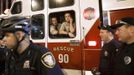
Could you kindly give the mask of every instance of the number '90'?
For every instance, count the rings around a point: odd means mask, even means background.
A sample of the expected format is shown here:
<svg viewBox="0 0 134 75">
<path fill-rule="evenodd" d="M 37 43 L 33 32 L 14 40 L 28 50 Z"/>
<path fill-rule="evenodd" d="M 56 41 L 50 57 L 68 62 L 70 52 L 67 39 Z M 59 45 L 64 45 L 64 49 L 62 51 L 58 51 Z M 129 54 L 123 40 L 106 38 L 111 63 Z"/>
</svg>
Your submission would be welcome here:
<svg viewBox="0 0 134 75">
<path fill-rule="evenodd" d="M 60 54 L 58 55 L 59 63 L 69 63 L 69 55 L 67 54 Z"/>
</svg>

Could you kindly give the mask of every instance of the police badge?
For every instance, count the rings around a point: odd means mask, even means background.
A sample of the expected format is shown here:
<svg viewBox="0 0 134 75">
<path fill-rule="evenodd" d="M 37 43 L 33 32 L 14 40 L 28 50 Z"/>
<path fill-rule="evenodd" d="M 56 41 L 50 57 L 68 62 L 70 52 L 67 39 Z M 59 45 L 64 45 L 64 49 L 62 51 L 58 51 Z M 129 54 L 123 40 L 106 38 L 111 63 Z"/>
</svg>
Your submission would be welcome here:
<svg viewBox="0 0 134 75">
<path fill-rule="evenodd" d="M 24 63 L 23 68 L 30 68 L 30 61 L 28 60 L 27 59 Z"/>
<path fill-rule="evenodd" d="M 55 66 L 56 62 L 54 57 L 51 52 L 46 52 L 48 53 L 43 54 L 41 58 L 41 61 L 44 66 L 48 68 L 53 68 Z"/>
<path fill-rule="evenodd" d="M 125 56 L 124 59 L 125 64 L 127 65 L 131 63 L 131 57 L 127 56 Z"/>
</svg>

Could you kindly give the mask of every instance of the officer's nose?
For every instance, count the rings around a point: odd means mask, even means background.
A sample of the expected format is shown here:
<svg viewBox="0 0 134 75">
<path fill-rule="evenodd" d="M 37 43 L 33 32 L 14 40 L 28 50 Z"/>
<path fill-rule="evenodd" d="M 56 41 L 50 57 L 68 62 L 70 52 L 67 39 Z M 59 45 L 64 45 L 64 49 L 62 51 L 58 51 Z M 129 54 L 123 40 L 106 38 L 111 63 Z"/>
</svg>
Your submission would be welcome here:
<svg viewBox="0 0 134 75">
<path fill-rule="evenodd" d="M 117 29 L 115 32 L 115 35 L 118 35 L 119 31 Z"/>
<path fill-rule="evenodd" d="M 6 45 L 4 41 L 2 40 L 0 40 L 0 47 L 4 48 L 5 46 L 6 48 Z"/>
<path fill-rule="evenodd" d="M 2 44 L 5 45 L 6 45 L 7 41 L 6 43 L 6 39 L 5 36 L 2 40 Z"/>
</svg>

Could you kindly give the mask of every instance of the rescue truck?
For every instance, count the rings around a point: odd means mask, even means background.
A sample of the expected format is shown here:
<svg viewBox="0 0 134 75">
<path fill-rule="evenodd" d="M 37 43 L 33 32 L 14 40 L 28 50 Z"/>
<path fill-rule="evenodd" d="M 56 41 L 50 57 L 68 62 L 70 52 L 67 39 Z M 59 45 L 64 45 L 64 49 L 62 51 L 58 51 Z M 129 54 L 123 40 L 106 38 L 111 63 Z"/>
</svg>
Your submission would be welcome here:
<svg viewBox="0 0 134 75">
<path fill-rule="evenodd" d="M 33 42 L 40 45 L 47 47 L 54 55 L 54 56 L 61 67 L 62 68 L 65 75 L 91 75 L 90 71 L 95 68 L 98 68 L 99 64 L 99 59 L 100 55 L 101 47 L 103 44 L 100 39 L 99 34 L 98 26 L 104 24 L 110 24 L 108 25 L 114 24 L 116 20 L 126 16 L 134 16 L 134 1 L 132 0 L 14 0 L 14 1 L 9 11 L 6 15 L 2 16 L 1 14 L 1 18 L 5 17 L 18 16 L 22 16 L 31 17 L 31 22 L 32 26 L 31 35 L 30 37 Z M 71 17 L 75 30 L 72 37 L 68 35 L 59 34 L 55 35 L 52 35 L 50 31 L 51 23 L 51 18 L 56 17 L 60 28 L 63 22 L 65 22 L 65 13 L 69 13 Z"/>
</svg>

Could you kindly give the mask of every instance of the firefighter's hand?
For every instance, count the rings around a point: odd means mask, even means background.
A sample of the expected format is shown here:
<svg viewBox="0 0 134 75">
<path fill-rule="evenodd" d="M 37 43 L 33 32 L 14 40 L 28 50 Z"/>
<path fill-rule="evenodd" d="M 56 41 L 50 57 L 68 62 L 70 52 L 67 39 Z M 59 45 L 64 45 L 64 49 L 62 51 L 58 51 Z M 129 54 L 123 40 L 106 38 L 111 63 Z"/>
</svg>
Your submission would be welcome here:
<svg viewBox="0 0 134 75">
<path fill-rule="evenodd" d="M 74 34 L 69 32 L 68 34 L 70 38 L 71 37 L 72 38 L 76 36 Z"/>
<path fill-rule="evenodd" d="M 98 68 L 95 67 L 91 69 L 92 74 L 95 75 L 100 75 L 100 71 L 99 73 Z"/>
</svg>

